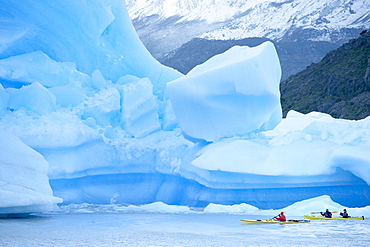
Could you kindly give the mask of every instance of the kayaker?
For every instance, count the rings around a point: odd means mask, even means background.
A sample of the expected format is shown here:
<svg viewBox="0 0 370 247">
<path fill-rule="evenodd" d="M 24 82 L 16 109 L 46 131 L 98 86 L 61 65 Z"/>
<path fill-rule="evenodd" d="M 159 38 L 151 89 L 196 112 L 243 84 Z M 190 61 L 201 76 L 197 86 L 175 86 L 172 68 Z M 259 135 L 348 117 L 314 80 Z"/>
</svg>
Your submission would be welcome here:
<svg viewBox="0 0 370 247">
<path fill-rule="evenodd" d="M 343 211 L 343 212 L 340 213 L 340 215 L 344 218 L 349 218 L 350 217 L 347 212 L 345 208 Z"/>
<path fill-rule="evenodd" d="M 284 212 L 282 212 L 277 216 L 273 218 L 280 221 L 286 222 L 286 218 L 284 214 Z"/>
<path fill-rule="evenodd" d="M 322 216 L 329 218 L 332 218 L 332 214 L 327 208 L 325 212 L 320 212 Z"/>
</svg>

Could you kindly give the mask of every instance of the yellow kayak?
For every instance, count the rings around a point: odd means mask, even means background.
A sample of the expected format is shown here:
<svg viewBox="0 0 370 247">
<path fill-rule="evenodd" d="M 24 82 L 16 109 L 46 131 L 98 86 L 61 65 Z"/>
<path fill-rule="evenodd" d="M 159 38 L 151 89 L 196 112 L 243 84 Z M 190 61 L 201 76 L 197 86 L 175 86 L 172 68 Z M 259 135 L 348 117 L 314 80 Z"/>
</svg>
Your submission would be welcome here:
<svg viewBox="0 0 370 247">
<path fill-rule="evenodd" d="M 308 223 L 311 221 L 309 220 L 290 220 L 283 222 L 284 221 L 272 220 L 273 219 L 265 220 L 255 220 L 241 219 L 240 221 L 244 223 L 253 224 L 287 224 L 304 223 Z"/>
<path fill-rule="evenodd" d="M 308 215 L 304 215 L 304 218 L 307 219 L 317 219 L 334 220 L 355 220 L 353 219 L 363 220 L 365 219 L 364 216 L 358 217 L 351 217 L 347 218 L 339 217 L 335 217 L 329 218 L 322 216 Z"/>
</svg>

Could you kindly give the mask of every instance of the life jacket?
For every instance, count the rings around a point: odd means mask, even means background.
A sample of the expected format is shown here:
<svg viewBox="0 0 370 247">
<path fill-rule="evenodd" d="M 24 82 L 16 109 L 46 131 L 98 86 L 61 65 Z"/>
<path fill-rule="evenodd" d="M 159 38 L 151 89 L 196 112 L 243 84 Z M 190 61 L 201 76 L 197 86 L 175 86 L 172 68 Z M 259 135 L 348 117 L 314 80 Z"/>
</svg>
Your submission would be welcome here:
<svg viewBox="0 0 370 247">
<path fill-rule="evenodd" d="M 278 220 L 285 222 L 286 220 L 286 218 L 284 214 L 279 214 L 279 216 L 275 218 Z"/>
<path fill-rule="evenodd" d="M 347 212 L 343 212 L 345 213 L 340 213 L 340 215 L 344 218 L 348 218 L 349 217 Z"/>
<path fill-rule="evenodd" d="M 329 212 L 325 212 L 324 215 L 326 217 L 331 218 L 332 216 L 333 215 Z"/>
</svg>

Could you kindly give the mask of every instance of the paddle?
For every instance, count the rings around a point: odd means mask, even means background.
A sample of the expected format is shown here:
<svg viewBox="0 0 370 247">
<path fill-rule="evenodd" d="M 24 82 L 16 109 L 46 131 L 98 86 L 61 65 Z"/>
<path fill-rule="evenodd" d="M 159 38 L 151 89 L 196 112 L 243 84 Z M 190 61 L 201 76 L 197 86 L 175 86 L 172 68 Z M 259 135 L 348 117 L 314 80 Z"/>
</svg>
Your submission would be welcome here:
<svg viewBox="0 0 370 247">
<path fill-rule="evenodd" d="M 309 214 L 320 214 L 322 212 L 312 212 Z M 331 213 L 338 213 L 338 211 L 334 211 Z"/>
<path fill-rule="evenodd" d="M 269 220 L 276 220 L 276 219 L 280 214 L 276 216 L 275 216 Z"/>
</svg>

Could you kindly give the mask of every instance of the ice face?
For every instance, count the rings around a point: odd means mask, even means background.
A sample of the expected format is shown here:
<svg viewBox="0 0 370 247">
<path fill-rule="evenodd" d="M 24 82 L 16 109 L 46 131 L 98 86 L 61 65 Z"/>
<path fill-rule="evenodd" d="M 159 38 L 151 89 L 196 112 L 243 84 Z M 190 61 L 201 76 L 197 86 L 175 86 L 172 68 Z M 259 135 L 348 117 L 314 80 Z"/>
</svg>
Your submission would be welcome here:
<svg viewBox="0 0 370 247">
<path fill-rule="evenodd" d="M 58 1 L 48 4 L 43 1 L 22 4 L 12 0 L 2 4 L 1 14 L 3 21 L 1 25 L 3 35 L 1 40 L 2 46 L 0 58 L 7 58 L 15 55 L 41 51 L 55 61 L 72 62 L 76 63 L 78 70 L 89 75 L 96 69 L 102 71 L 104 77 L 110 80 L 116 80 L 124 74 L 130 74 L 140 77 L 148 77 L 153 81 L 157 82 L 160 76 L 164 77 L 179 76 L 175 73 L 171 74 L 170 69 L 164 68 L 170 72 L 160 75 L 160 64 L 152 58 L 139 40 L 129 18 L 124 1 L 92 1 L 88 3 L 84 1 Z M 39 15 L 41 9 L 43 14 Z"/>
<path fill-rule="evenodd" d="M 273 43 L 267 42 L 255 48 L 243 47 L 234 47 L 222 54 L 212 58 L 203 64 L 196 67 L 185 76 L 169 83 L 167 87 L 171 102 L 180 126 L 183 132 L 190 137 L 196 139 L 201 139 L 212 142 L 226 137 L 241 136 L 253 132 L 274 128 L 281 120 L 281 114 L 279 86 L 281 71 L 278 58 Z"/>
<path fill-rule="evenodd" d="M 28 109 L 33 112 L 42 115 L 47 115 L 56 110 L 56 98 L 54 94 L 53 94 L 38 82 L 36 82 L 28 86 L 25 86 L 20 89 L 9 88 L 5 91 L 10 95 L 8 103 L 8 108 L 14 110 L 18 110 L 23 107 Z"/>
<path fill-rule="evenodd" d="M 119 89 L 121 93 L 121 108 L 122 108 L 120 121 L 123 128 L 124 129 L 135 138 L 140 138 L 146 136 L 151 133 L 160 130 L 161 126 L 159 121 L 158 108 L 157 104 L 156 99 L 153 95 L 153 87 L 151 83 L 148 79 L 142 79 L 137 81 L 123 85 Z"/>
<path fill-rule="evenodd" d="M 322 113 L 302 114 L 292 111 L 282 121 L 279 99 L 280 66 L 273 45 L 268 42 L 256 48 L 236 47 L 196 68 L 185 76 L 156 62 L 140 42 L 130 22 L 123 2 L 119 0 L 67 1 L 32 1 L 26 3 L 12 0 L 0 3 L 0 32 L 0 143 L 4 146 L 11 145 L 12 149 L 1 148 L 0 166 L 6 173 L 0 173 L 0 195 L 7 200 L 0 200 L 0 210 L 21 213 L 49 210 L 52 204 L 59 201 L 53 197 L 48 186 L 46 172 L 55 196 L 62 198 L 65 203 L 110 203 L 143 204 L 161 201 L 168 204 L 206 207 L 210 203 L 229 205 L 244 203 L 261 209 L 282 208 L 306 199 L 326 195 L 342 205 L 356 207 L 370 205 L 370 161 L 367 154 L 370 149 L 370 125 L 369 118 L 358 121 L 339 120 Z M 27 188 L 33 188 L 37 196 L 27 197 Z M 168 83 L 168 93 L 164 87 Z"/>
<path fill-rule="evenodd" d="M 21 214 L 47 211 L 52 209 L 58 203 L 63 201 L 59 198 L 54 197 L 49 183 L 48 176 L 48 162 L 38 153 L 26 145 L 17 137 L 5 131 L 0 129 L 0 164 L 1 168 L 0 179 L 0 216 L 11 214 Z"/>
<path fill-rule="evenodd" d="M 1 83 L 0 85 L 0 117 L 4 115 L 6 113 L 8 101 L 9 99 L 9 94 L 7 93 Z"/>
<path fill-rule="evenodd" d="M 33 52 L 7 58 L 0 61 L 1 71 L 0 75 L 2 80 L 15 82 L 26 85 L 34 82 L 38 82 L 47 87 L 58 86 L 64 86 L 68 81 L 68 76 L 71 71 L 75 70 L 75 63 L 63 63 L 57 62 L 49 58 L 47 55 L 40 51 L 35 51 L 37 52 Z"/>
</svg>

